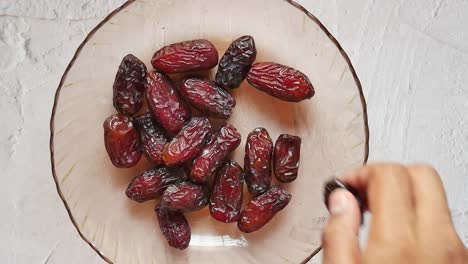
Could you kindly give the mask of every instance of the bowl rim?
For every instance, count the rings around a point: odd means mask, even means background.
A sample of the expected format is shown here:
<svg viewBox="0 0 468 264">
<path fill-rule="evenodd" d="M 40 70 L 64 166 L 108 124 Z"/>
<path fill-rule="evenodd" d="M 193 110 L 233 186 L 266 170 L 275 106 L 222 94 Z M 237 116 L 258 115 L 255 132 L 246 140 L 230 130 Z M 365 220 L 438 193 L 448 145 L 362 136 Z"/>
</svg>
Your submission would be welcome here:
<svg viewBox="0 0 468 264">
<path fill-rule="evenodd" d="M 87 239 L 80 229 L 61 190 L 55 169 L 54 146 L 54 126 L 55 114 L 57 109 L 57 105 L 62 87 L 68 73 L 83 48 L 98 29 L 99 29 L 115 15 L 138 0 L 128 0 L 118 7 L 109 14 L 90 31 L 78 47 L 66 68 L 61 78 L 55 93 L 50 122 L 50 137 L 49 144 L 51 163 L 52 174 L 56 186 L 57 192 L 64 205 L 70 219 L 82 240 L 86 242 L 103 260 L 110 264 L 114 263 L 99 250 L 91 241 Z M 364 127 L 365 133 L 365 140 L 364 159 L 363 164 L 367 164 L 369 153 L 369 130 L 366 100 L 363 91 L 361 83 L 350 59 L 346 52 L 338 41 L 318 18 L 301 5 L 293 0 L 280 0 L 290 4 L 309 17 L 328 37 L 335 45 L 346 62 L 353 76 L 353 78 L 357 86 L 360 97 L 363 114 Z M 313 250 L 311 254 L 299 263 L 305 264 L 322 250 L 322 245 Z"/>
</svg>

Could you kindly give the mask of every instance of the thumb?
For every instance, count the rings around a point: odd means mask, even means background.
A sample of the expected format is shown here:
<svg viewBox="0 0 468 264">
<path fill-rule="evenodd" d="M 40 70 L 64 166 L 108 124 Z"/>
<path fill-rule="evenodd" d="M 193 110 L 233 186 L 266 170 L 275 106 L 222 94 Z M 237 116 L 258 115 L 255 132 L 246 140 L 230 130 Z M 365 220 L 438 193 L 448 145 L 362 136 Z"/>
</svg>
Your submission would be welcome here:
<svg viewBox="0 0 468 264">
<path fill-rule="evenodd" d="M 332 192 L 329 198 L 328 203 L 330 213 L 330 217 L 323 233 L 322 242 L 324 253 L 323 264 L 356 264 L 360 263 L 360 249 L 357 235 L 361 221 L 360 216 L 361 218 L 360 210 L 357 202 L 353 195 L 349 191 L 342 189 L 337 189 Z"/>
</svg>

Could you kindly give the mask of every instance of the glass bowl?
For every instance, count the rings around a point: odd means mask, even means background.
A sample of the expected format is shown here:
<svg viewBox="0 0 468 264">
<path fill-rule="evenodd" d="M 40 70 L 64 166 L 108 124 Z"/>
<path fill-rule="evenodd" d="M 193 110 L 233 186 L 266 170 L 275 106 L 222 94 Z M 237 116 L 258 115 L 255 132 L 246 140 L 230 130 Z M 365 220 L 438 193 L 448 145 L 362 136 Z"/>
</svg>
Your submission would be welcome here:
<svg viewBox="0 0 468 264">
<path fill-rule="evenodd" d="M 147 0 L 128 2 L 113 12 L 91 32 L 79 47 L 63 76 L 57 91 L 51 121 L 51 153 L 53 174 L 59 194 L 70 216 L 71 221 L 83 239 L 108 263 L 298 263 L 305 262 L 320 250 L 320 236 L 328 214 L 322 200 L 322 185 L 329 177 L 364 163 L 368 152 L 368 133 L 365 103 L 360 84 L 349 59 L 338 43 L 314 16 L 293 1 L 277 0 Z M 131 53 L 142 59 L 149 69 L 152 54 L 164 45 L 185 40 L 205 38 L 213 42 L 222 56 L 230 42 L 242 35 L 253 35 L 258 50 L 257 61 L 273 61 L 299 69 L 308 76 L 315 87 L 316 93 L 312 99 L 297 103 L 283 102 L 253 88 L 245 80 L 240 88 L 232 91 L 238 103 L 233 114 L 227 122 L 235 125 L 243 136 L 243 141 L 232 157 L 242 165 L 243 161 L 245 138 L 250 131 L 259 126 L 266 127 L 274 141 L 282 132 L 302 137 L 301 165 L 298 179 L 290 184 L 282 184 L 293 196 L 289 205 L 261 230 L 248 234 L 241 233 L 235 224 L 223 224 L 212 219 L 207 209 L 187 214 L 192 230 L 192 239 L 188 249 L 181 251 L 169 247 L 158 226 L 154 211 L 155 201 L 138 204 L 125 197 L 125 190 L 131 178 L 151 166 L 143 158 L 136 167 L 129 169 L 116 169 L 111 163 L 104 148 L 102 123 L 106 117 L 115 113 L 112 102 L 112 86 L 117 68 L 124 55 Z M 213 77 L 216 68 L 209 73 Z"/>
</svg>

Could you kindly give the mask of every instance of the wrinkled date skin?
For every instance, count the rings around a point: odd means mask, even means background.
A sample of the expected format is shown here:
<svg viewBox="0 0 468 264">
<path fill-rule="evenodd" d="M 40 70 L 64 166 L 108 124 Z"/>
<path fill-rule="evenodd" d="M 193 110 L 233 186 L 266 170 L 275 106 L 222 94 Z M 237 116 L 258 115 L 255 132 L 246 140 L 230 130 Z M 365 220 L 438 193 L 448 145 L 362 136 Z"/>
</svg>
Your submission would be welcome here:
<svg viewBox="0 0 468 264">
<path fill-rule="evenodd" d="M 188 182 L 182 182 L 182 183 L 171 185 L 167 187 L 162 196 L 161 204 L 167 207 L 171 210 L 176 211 L 187 212 L 199 210 L 203 208 L 208 204 L 209 194 L 208 188 L 206 186 L 198 185 Z"/>
<path fill-rule="evenodd" d="M 186 175 L 183 169 L 179 169 L 163 167 L 156 168 L 150 169 L 146 171 L 132 179 L 126 191 L 126 196 L 135 201 L 140 203 L 158 198 L 168 186 L 184 181 L 186 179 Z"/>
<path fill-rule="evenodd" d="M 239 87 L 241 83 L 246 77 L 248 72 L 256 58 L 257 53 L 253 37 L 249 36 L 243 36 L 231 43 L 231 44 L 224 54 L 219 63 L 215 79 L 216 83 L 225 88 L 235 89 Z"/>
<path fill-rule="evenodd" d="M 298 174 L 300 155 L 301 141 L 300 137 L 285 134 L 281 134 L 278 138 L 276 142 L 273 157 L 273 164 L 275 177 L 282 183 L 288 183 L 296 180 Z"/>
<path fill-rule="evenodd" d="M 182 250 L 187 248 L 190 242 L 191 238 L 191 230 L 187 220 L 184 215 L 180 212 L 171 211 L 163 206 L 159 205 L 155 209 L 159 224 L 161 230 L 167 240 L 168 244 L 172 247 Z"/>
<path fill-rule="evenodd" d="M 195 158 L 190 173 L 190 180 L 196 183 L 205 184 L 208 182 L 210 176 L 222 165 L 229 153 L 235 150 L 239 145 L 241 141 L 241 135 L 234 126 L 227 124 L 220 128 L 218 132 L 214 135 L 200 153 L 198 157 Z"/>
<path fill-rule="evenodd" d="M 118 69 L 113 86 L 113 103 L 116 110 L 120 113 L 126 115 L 133 115 L 139 111 L 143 103 L 143 95 L 145 87 L 144 85 L 147 72 L 145 64 L 132 54 L 128 54 L 123 59 Z"/>
<path fill-rule="evenodd" d="M 221 222 L 229 223 L 239 220 L 242 203 L 243 193 L 243 170 L 236 161 L 229 161 L 218 173 L 210 199 L 209 207 L 212 217 Z"/>
<path fill-rule="evenodd" d="M 156 165 L 159 165 L 163 163 L 162 159 L 162 155 L 163 149 L 167 142 L 167 139 L 164 132 L 160 126 L 158 125 L 149 112 L 148 112 L 134 119 L 133 122 L 134 125 L 140 133 L 141 147 L 144 154 L 148 160 L 152 162 Z"/>
<path fill-rule="evenodd" d="M 181 130 L 164 148 L 162 157 L 165 164 L 169 166 L 173 166 L 180 165 L 192 159 L 197 155 L 204 145 L 211 129 L 211 125 L 209 121 L 206 117 L 193 117 Z"/>
<path fill-rule="evenodd" d="M 315 93 L 314 88 L 307 76 L 302 73 L 301 72 L 290 67 L 279 64 L 267 62 L 255 63 L 251 68 L 247 76 L 247 80 L 252 86 L 277 98 L 285 101 L 294 102 L 298 102 L 306 99 L 310 99 Z"/>
<path fill-rule="evenodd" d="M 262 128 L 257 128 L 248 135 L 245 150 L 244 168 L 245 174 L 245 179 L 249 192 L 255 196 L 257 196 L 267 191 L 271 185 L 271 164 L 273 149 L 273 143 L 266 129 Z"/>
<path fill-rule="evenodd" d="M 146 95 L 149 108 L 155 118 L 168 133 L 175 134 L 180 131 L 180 130 L 191 117 L 191 113 L 188 107 L 178 96 L 170 81 L 162 74 L 156 71 L 152 71 L 147 74 L 146 91 Z"/>
<path fill-rule="evenodd" d="M 258 230 L 268 223 L 277 213 L 287 206 L 290 201 L 292 196 L 285 190 L 278 186 L 272 186 L 267 192 L 255 198 L 245 206 L 246 207 L 242 210 L 240 218 L 238 222 L 238 227 L 242 232 L 249 233 L 253 232 Z"/>
<path fill-rule="evenodd" d="M 218 62 L 218 53 L 214 45 L 210 41 L 202 39 L 187 41 L 176 43 L 163 47 L 154 54 L 151 61 L 152 66 L 159 71 L 168 74 L 210 69 L 216 66 Z"/>
<path fill-rule="evenodd" d="M 118 168 L 129 168 L 137 164 L 141 157 L 140 142 L 139 135 L 129 118 L 120 114 L 119 114 L 108 117 L 103 123 L 104 131 L 104 137 L 105 147 L 108 154 L 113 165 Z"/>
<path fill-rule="evenodd" d="M 188 103 L 201 112 L 211 117 L 225 119 L 229 118 L 236 103 L 235 99 L 226 91 L 222 88 L 218 86 L 212 81 L 196 78 L 187 78 L 182 81 L 178 87 L 181 94 Z"/>
</svg>

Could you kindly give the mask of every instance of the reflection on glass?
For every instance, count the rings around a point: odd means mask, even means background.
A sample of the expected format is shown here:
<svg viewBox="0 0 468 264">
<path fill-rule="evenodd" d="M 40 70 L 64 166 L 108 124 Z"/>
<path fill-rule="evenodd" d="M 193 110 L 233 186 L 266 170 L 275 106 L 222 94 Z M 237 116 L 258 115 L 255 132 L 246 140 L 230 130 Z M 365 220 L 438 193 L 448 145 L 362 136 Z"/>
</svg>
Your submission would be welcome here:
<svg viewBox="0 0 468 264">
<path fill-rule="evenodd" d="M 200 235 L 192 234 L 190 245 L 191 246 L 215 247 L 245 247 L 249 244 L 248 243 L 244 236 L 242 235 L 238 238 L 234 238 L 227 235 L 219 236 L 204 235 Z"/>
</svg>

